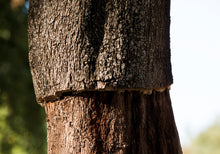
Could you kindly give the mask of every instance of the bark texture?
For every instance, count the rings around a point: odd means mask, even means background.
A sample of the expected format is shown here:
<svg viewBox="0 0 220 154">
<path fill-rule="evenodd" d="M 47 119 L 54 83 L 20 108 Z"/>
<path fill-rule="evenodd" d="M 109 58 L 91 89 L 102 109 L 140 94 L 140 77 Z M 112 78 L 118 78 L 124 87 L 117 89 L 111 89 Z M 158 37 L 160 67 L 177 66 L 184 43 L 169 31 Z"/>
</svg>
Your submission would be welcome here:
<svg viewBox="0 0 220 154">
<path fill-rule="evenodd" d="M 93 154 L 99 153 L 108 154 L 112 153 L 125 154 L 180 154 L 182 153 L 175 123 L 168 89 L 163 92 L 159 92 L 153 91 L 151 95 L 148 95 L 141 92 L 122 91 L 118 92 L 114 91 L 110 92 L 85 92 L 75 96 L 68 96 L 61 100 L 53 103 L 47 103 L 46 106 L 48 133 L 48 154 L 70 154 L 74 153 Z"/>
<path fill-rule="evenodd" d="M 95 0 L 61 0 L 57 1 L 35 0 L 30 0 L 29 17 L 29 53 L 30 65 L 36 94 L 38 102 L 47 101 L 53 99 L 58 99 L 62 94 L 67 92 L 97 90 L 137 89 L 151 89 L 168 86 L 172 83 L 172 79 L 170 59 L 170 40 L 169 36 L 170 14 L 170 0 Z"/>
</svg>

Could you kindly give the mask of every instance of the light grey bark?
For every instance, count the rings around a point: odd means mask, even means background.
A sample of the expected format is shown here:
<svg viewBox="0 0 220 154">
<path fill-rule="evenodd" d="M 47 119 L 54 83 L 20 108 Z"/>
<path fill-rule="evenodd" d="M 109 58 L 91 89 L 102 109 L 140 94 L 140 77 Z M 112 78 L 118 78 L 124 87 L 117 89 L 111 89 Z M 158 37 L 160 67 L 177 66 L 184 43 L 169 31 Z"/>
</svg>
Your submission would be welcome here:
<svg viewBox="0 0 220 154">
<path fill-rule="evenodd" d="M 63 93 L 70 92 L 72 93 L 81 91 L 98 90 L 109 90 L 128 89 L 133 90 L 148 89 L 152 89 L 169 86 L 172 82 L 171 66 L 170 61 L 169 31 L 170 19 L 169 10 L 170 4 L 169 0 L 114 0 L 110 1 L 104 0 L 61 0 L 57 1 L 35 0 L 31 0 L 29 14 L 29 52 L 30 65 L 36 94 L 38 102 L 41 102 L 59 98 Z"/>
</svg>

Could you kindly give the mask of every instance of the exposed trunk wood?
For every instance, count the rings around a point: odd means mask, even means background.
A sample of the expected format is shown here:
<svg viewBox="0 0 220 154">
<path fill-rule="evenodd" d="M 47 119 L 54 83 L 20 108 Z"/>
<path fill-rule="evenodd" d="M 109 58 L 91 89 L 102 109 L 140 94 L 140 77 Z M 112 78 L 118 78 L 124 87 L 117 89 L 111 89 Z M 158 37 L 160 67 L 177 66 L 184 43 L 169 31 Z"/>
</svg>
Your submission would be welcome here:
<svg viewBox="0 0 220 154">
<path fill-rule="evenodd" d="M 125 91 L 119 92 L 85 92 L 75 96 L 68 96 L 60 101 L 46 104 L 47 121 L 48 133 L 48 154 L 69 154 L 73 153 L 92 154 L 101 153 L 106 154 L 110 153 L 127 154 L 180 154 L 182 153 L 175 123 L 168 89 L 163 92 L 159 92 L 153 91 L 151 95 L 144 94 L 140 92 Z"/>
<path fill-rule="evenodd" d="M 170 0 L 113 0 L 109 1 L 105 0 L 61 0 L 57 1 L 35 0 L 30 0 L 29 19 L 29 53 L 30 65 L 36 94 L 38 102 L 41 102 L 53 99 L 58 99 L 62 93 L 78 91 L 98 90 L 137 89 L 151 89 L 169 86 L 172 82 L 171 66 L 170 61 L 170 40 L 169 36 L 170 16 Z"/>
</svg>

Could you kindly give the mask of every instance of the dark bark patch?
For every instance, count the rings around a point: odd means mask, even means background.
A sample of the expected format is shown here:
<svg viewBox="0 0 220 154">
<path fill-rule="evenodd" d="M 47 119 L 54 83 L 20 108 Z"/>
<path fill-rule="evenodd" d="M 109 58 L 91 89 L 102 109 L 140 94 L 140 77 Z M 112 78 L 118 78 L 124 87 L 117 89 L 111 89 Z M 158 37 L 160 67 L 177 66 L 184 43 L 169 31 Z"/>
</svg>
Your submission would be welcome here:
<svg viewBox="0 0 220 154">
<path fill-rule="evenodd" d="M 89 7 L 88 11 L 88 15 L 85 16 L 85 31 L 88 38 L 89 42 L 91 45 L 93 50 L 90 59 L 90 65 L 88 65 L 92 68 L 88 70 L 92 71 L 90 73 L 90 74 L 95 72 L 96 68 L 95 69 L 96 62 L 99 52 L 104 36 L 104 26 L 106 17 L 106 0 L 91 0 L 91 5 L 87 7 Z"/>
</svg>

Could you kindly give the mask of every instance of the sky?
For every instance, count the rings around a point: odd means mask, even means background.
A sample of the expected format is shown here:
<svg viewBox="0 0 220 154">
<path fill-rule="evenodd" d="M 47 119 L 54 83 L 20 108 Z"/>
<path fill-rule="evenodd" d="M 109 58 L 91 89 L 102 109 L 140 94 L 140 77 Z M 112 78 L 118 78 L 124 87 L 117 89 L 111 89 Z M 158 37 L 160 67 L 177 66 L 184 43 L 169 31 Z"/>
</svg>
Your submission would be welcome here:
<svg viewBox="0 0 220 154">
<path fill-rule="evenodd" d="M 191 140 L 203 131 L 218 121 L 220 121 L 220 46 L 220 0 L 171 0 L 171 57 L 174 82 L 171 88 L 171 97 L 174 114 L 182 145 L 189 144 Z"/>
</svg>

